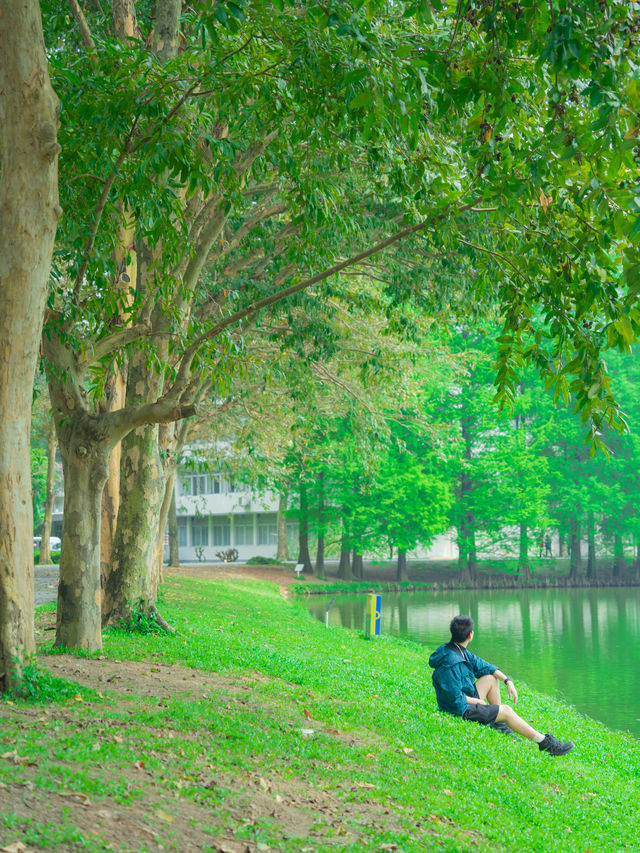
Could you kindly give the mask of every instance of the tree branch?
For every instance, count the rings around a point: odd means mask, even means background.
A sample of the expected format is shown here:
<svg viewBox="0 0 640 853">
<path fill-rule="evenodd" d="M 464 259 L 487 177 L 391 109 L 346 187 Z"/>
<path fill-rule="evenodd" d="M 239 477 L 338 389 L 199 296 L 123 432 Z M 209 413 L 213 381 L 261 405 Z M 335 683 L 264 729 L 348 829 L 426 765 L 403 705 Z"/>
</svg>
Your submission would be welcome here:
<svg viewBox="0 0 640 853">
<path fill-rule="evenodd" d="M 214 338 L 227 328 L 257 313 L 264 308 L 279 302 L 308 288 L 380 252 L 403 239 L 426 229 L 430 220 L 424 220 L 416 225 L 408 227 L 365 250 L 332 266 L 326 270 L 298 283 L 257 301 L 222 320 L 205 333 L 199 336 L 184 353 L 173 388 L 168 394 L 174 399 L 178 398 L 188 382 L 191 365 L 196 354 L 202 345 Z"/>
<path fill-rule="evenodd" d="M 135 116 L 133 121 L 122 150 L 115 164 L 111 173 L 105 181 L 104 186 L 96 207 L 94 222 L 84 252 L 84 258 L 74 284 L 74 298 L 78 300 L 82 284 L 89 262 L 91 252 L 93 249 L 101 220 L 107 201 L 109 193 L 115 181 L 120 166 L 129 152 L 129 145 L 138 122 L 138 116 Z"/>
<path fill-rule="evenodd" d="M 91 60 L 94 64 L 98 61 L 95 54 L 96 46 L 91 34 L 86 18 L 77 0 L 68 0 L 68 4 L 79 29 L 82 41 Z"/>
<path fill-rule="evenodd" d="M 92 348 L 90 352 L 88 350 L 83 358 L 78 361 L 78 366 L 83 369 L 100 361 L 101 359 L 126 345 L 149 335 L 152 333 L 152 327 L 150 323 L 143 323 L 132 326 L 122 328 L 110 335 L 98 340 Z"/>
</svg>

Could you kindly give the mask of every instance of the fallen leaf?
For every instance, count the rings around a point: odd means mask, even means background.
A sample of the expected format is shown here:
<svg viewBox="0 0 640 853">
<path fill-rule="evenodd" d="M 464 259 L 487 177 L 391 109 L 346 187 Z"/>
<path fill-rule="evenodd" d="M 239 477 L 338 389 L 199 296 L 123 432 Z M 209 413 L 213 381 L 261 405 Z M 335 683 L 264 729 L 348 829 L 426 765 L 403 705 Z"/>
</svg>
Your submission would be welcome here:
<svg viewBox="0 0 640 853">
<path fill-rule="evenodd" d="M 113 738 L 115 743 L 121 743 L 123 742 L 123 738 L 122 737 L 118 735 L 114 735 L 114 737 Z"/>
<path fill-rule="evenodd" d="M 355 783 L 357 787 L 368 789 L 374 789 L 377 787 L 376 785 L 371 783 L 365 782 L 356 781 Z"/>
<path fill-rule="evenodd" d="M 315 729 L 306 728 L 301 729 L 301 731 L 302 737 L 308 738 L 312 737 L 315 733 Z"/>
<path fill-rule="evenodd" d="M 402 750 L 403 753 L 407 755 L 414 753 L 414 749 L 412 748 L 404 747 Z"/>
<path fill-rule="evenodd" d="M 268 790 L 269 786 L 267 781 L 262 777 L 259 777 L 258 782 L 259 782 L 259 786 L 264 790 Z"/>
<path fill-rule="evenodd" d="M 434 814 L 429 814 L 428 818 L 432 821 L 438 821 L 439 819 L 440 818 L 436 815 Z"/>
<path fill-rule="evenodd" d="M 89 797 L 83 793 L 77 792 L 61 792 L 60 795 L 62 797 L 71 798 L 76 800 L 80 802 L 80 804 L 87 807 L 91 805 L 91 801 Z"/>
<path fill-rule="evenodd" d="M 448 788 L 444 788 L 442 792 L 449 796 L 454 796 L 453 792 Z"/>
<path fill-rule="evenodd" d="M 372 759 L 376 757 L 374 753 L 367 753 L 365 757 L 368 758 Z"/>
<path fill-rule="evenodd" d="M 13 751 L 4 753 L 0 757 L 1 758 L 11 761 L 13 764 L 21 766 L 38 766 L 36 761 L 23 756 L 19 756 L 15 748 Z"/>
<path fill-rule="evenodd" d="M 101 744 L 98 742 L 94 742 L 92 745 L 92 751 L 96 752 L 100 750 L 101 748 Z"/>
<path fill-rule="evenodd" d="M 145 765 L 144 761 L 140 760 L 139 760 L 134 763 L 134 768 L 137 769 L 141 770 L 145 769 Z"/>
<path fill-rule="evenodd" d="M 154 813 L 157 818 L 165 823 L 170 823 L 168 824 L 174 823 L 175 819 L 172 815 L 161 809 L 156 809 Z"/>
<path fill-rule="evenodd" d="M 23 842 L 17 841 L 3 847 L 0 850 L 3 853 L 24 853 L 27 851 L 27 847 Z"/>
<path fill-rule="evenodd" d="M 73 701 L 78 702 L 82 702 L 84 701 L 81 695 L 80 694 L 76 694 L 73 698 Z"/>
<path fill-rule="evenodd" d="M 303 712 L 304 714 L 307 719 L 312 719 L 312 716 L 310 712 L 305 708 L 304 707 Z"/>
</svg>

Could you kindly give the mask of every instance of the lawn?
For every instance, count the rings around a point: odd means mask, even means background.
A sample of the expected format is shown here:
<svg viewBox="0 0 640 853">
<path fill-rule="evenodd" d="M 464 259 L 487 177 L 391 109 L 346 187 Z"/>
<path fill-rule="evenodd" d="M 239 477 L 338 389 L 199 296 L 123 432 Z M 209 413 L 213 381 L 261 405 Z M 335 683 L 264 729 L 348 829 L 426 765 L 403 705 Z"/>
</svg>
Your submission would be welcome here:
<svg viewBox="0 0 640 853">
<path fill-rule="evenodd" d="M 51 654 L 51 607 L 38 614 L 43 646 L 30 700 L 0 700 L 0 850 L 197 850 L 222 852 L 358 850 L 385 851 L 568 851 L 637 850 L 639 743 L 521 685 L 518 709 L 539 728 L 576 741 L 576 750 L 561 759 L 541 754 L 535 746 L 437 713 L 424 648 L 387 637 L 374 640 L 314 621 L 300 603 L 284 600 L 275 584 L 245 580 L 211 580 L 171 577 L 164 584 L 161 612 L 177 629 L 176 635 L 106 631 L 102 656 Z"/>
</svg>

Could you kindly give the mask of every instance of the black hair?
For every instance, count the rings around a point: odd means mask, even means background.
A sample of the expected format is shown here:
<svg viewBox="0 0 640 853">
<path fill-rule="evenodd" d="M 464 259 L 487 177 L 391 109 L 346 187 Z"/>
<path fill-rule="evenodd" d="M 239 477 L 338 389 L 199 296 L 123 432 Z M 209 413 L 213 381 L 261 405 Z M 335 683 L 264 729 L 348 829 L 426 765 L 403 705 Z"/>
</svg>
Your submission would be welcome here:
<svg viewBox="0 0 640 853">
<path fill-rule="evenodd" d="M 461 643 L 465 642 L 474 628 L 474 621 L 470 616 L 464 615 L 458 615 L 451 620 L 450 627 L 451 637 L 454 642 Z"/>
</svg>

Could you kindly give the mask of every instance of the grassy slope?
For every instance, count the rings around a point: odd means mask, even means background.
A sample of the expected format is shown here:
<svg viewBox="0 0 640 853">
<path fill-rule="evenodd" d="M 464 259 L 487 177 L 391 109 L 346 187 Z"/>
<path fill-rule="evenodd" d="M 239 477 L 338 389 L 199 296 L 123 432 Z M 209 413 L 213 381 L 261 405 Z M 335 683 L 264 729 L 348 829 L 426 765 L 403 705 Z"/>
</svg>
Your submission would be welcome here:
<svg viewBox="0 0 640 853">
<path fill-rule="evenodd" d="M 122 660 L 157 657 L 189 667 L 251 679 L 251 708 L 234 710 L 209 699 L 178 698 L 130 714 L 127 725 L 137 727 L 136 745 L 102 748 L 101 765 L 129 766 L 144 752 L 148 769 L 163 774 L 169 787 L 182 777 L 181 796 L 202 803 L 207 799 L 190 770 L 206 748 L 208 763 L 222 776 L 250 770 L 298 780 L 350 803 L 381 804 L 380 813 L 389 812 L 386 820 L 364 821 L 352 846 L 344 828 L 318 819 L 313 842 L 283 837 L 275 818 L 243 833 L 277 850 L 396 849 L 404 850 L 569 851 L 636 850 L 639 809 L 634 791 L 640 771 L 640 743 L 627 736 L 612 732 L 561 703 L 520 686 L 519 711 L 541 729 L 576 741 L 572 755 L 555 759 L 542 754 L 533 745 L 436 713 L 425 648 L 385 637 L 375 641 L 315 622 L 301 604 L 283 602 L 275 587 L 268 584 L 171 579 L 166 583 L 163 613 L 180 631 L 174 638 L 106 632 L 105 655 Z M 112 784 L 103 792 L 94 772 L 96 733 L 90 722 L 100 713 L 102 727 L 110 713 L 107 700 L 95 699 L 91 706 L 75 702 L 74 713 L 86 714 L 84 733 L 52 743 L 50 731 L 8 732 L 19 752 L 43 757 L 35 785 L 50 787 L 63 757 L 76 791 L 108 794 L 124 803 L 144 794 Z M 210 797 L 211 832 L 234 829 L 218 795 Z M 196 733 L 195 739 L 172 753 L 166 738 L 151 734 L 171 729 Z M 0 782 L 10 780 L 11 768 L 0 761 Z M 302 728 L 314 728 L 313 737 L 303 737 Z M 0 822 L 0 844 L 17 835 L 3 835 Z"/>
</svg>

